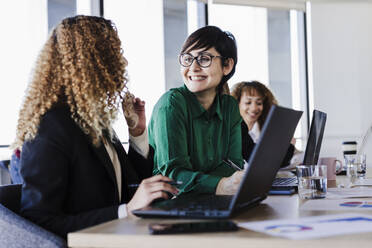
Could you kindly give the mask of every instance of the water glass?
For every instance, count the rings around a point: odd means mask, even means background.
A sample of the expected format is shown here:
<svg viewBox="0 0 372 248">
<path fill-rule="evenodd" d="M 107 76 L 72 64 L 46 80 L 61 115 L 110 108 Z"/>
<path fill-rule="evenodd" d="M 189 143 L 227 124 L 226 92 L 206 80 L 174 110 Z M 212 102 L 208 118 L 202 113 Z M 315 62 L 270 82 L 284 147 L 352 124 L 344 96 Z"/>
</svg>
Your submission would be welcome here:
<svg viewBox="0 0 372 248">
<path fill-rule="evenodd" d="M 300 165 L 296 167 L 298 182 L 298 194 L 301 199 L 318 199 L 326 197 L 327 189 L 327 165 Z"/>
<path fill-rule="evenodd" d="M 365 177 L 366 169 L 366 155 L 364 154 L 358 155 L 355 154 L 351 155 L 344 155 L 345 159 L 346 166 L 347 172 L 347 176 L 349 179 L 351 183 L 353 183 L 359 178 L 363 178 Z"/>
</svg>

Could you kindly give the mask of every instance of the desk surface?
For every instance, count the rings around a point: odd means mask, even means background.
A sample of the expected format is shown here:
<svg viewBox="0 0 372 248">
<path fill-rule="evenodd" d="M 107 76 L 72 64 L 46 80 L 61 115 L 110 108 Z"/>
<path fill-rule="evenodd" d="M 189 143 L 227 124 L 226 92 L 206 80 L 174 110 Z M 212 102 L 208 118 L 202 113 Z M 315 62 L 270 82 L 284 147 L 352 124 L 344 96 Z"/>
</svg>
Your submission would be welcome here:
<svg viewBox="0 0 372 248">
<path fill-rule="evenodd" d="M 272 248 L 289 247 L 309 247 L 313 248 L 328 247 L 346 248 L 355 247 L 371 247 L 372 243 L 372 233 L 367 233 L 337 236 L 326 238 L 296 241 L 274 237 L 245 229 L 241 229 L 237 232 L 209 233 L 173 235 L 161 235 L 153 236 L 148 234 L 148 224 L 156 222 L 176 222 L 195 221 L 195 220 L 149 219 L 141 219 L 120 219 L 105 223 L 77 232 L 68 234 L 68 243 L 69 247 L 147 247 L 157 248 L 171 247 L 184 248 L 182 247 L 193 248 L 206 246 L 227 247 L 240 247 L 244 248 L 255 247 L 268 247 Z M 340 211 L 307 211 L 298 209 L 301 202 L 296 194 L 291 196 L 270 196 L 258 206 L 236 216 L 233 220 L 239 222 L 295 218 L 340 213 Z M 372 211 L 362 211 L 366 214 L 372 214 Z"/>
</svg>

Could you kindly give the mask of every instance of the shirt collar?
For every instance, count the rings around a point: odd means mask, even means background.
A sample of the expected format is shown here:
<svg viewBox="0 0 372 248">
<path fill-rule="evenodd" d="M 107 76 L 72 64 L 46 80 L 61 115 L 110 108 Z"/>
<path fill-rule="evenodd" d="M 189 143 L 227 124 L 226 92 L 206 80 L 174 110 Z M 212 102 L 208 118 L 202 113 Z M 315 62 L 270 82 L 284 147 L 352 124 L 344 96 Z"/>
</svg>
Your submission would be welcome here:
<svg viewBox="0 0 372 248">
<path fill-rule="evenodd" d="M 256 143 L 257 143 L 258 140 L 260 135 L 260 129 L 257 121 L 256 121 L 253 126 L 251 130 L 250 129 L 249 133 L 251 137 L 255 144 Z"/>
<path fill-rule="evenodd" d="M 199 117 L 203 115 L 207 118 L 209 117 L 209 118 L 215 115 L 217 115 L 220 120 L 222 120 L 222 117 L 220 99 L 221 96 L 218 92 L 211 107 L 209 111 L 205 110 L 199 102 L 194 94 L 195 93 L 190 92 L 186 86 L 185 84 L 182 88 L 181 86 L 182 91 L 184 92 L 189 104 L 190 104 L 191 114 L 194 119 Z"/>
</svg>

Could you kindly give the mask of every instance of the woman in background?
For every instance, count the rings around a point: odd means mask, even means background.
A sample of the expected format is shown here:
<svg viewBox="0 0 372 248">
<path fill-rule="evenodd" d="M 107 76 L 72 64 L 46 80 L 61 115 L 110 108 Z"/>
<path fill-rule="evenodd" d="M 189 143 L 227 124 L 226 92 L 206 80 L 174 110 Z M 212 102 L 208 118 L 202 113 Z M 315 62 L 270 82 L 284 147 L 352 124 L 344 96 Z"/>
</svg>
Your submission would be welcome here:
<svg viewBox="0 0 372 248">
<path fill-rule="evenodd" d="M 254 147 L 260 137 L 260 133 L 272 105 L 277 105 L 278 103 L 271 91 L 263 84 L 257 81 L 253 81 L 249 82 L 242 82 L 235 84 L 232 88 L 231 94 L 239 103 L 239 110 L 243 120 L 241 124 L 242 136 L 242 155 L 244 160 L 248 161 Z M 282 163 L 282 167 L 288 166 L 295 150 L 294 146 L 295 142 L 293 138 L 289 146 L 288 151 Z"/>
<path fill-rule="evenodd" d="M 107 221 L 131 215 L 132 210 L 146 206 L 159 197 L 168 198 L 166 191 L 176 195 L 178 190 L 164 182 L 172 180 L 160 175 L 152 177 L 152 152 L 149 148 L 146 129 L 144 102 L 130 95 L 126 87 L 127 79 L 125 75 L 127 60 L 122 56 L 121 43 L 112 22 L 101 17 L 78 16 L 64 19 L 54 30 L 41 51 L 19 115 L 16 139 L 12 147 L 21 149 L 20 172 L 23 181 L 20 213 L 25 217 L 45 228 L 65 238 L 71 232 Z M 112 127 L 121 106 L 128 124 L 130 136 L 129 140 L 130 146 L 128 155 L 124 150 Z M 138 189 L 132 189 L 128 184 L 140 184 Z"/>
<path fill-rule="evenodd" d="M 154 162 L 154 173 L 164 175 L 184 183 L 180 188 L 181 193 L 191 192 L 196 193 L 233 194 L 237 191 L 244 171 L 237 172 L 224 162 L 223 159 L 229 159 L 242 167 L 243 163 L 241 152 L 241 132 L 240 125 L 241 119 L 236 101 L 229 95 L 224 94 L 223 90 L 226 86 L 228 80 L 234 74 L 237 61 L 237 50 L 235 40 L 232 34 L 225 32 L 214 26 L 207 26 L 197 30 L 186 39 L 179 56 L 179 60 L 184 86 L 170 90 L 161 97 L 154 108 L 149 126 L 149 135 L 150 145 L 155 149 Z"/>
</svg>

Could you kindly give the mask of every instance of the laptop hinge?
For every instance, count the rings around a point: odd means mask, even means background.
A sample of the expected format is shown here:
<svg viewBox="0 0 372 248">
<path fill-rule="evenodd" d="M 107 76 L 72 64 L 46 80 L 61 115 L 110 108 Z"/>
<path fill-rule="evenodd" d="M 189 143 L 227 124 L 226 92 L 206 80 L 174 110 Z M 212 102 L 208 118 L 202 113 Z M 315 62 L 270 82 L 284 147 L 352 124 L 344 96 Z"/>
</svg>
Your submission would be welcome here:
<svg viewBox="0 0 372 248">
<path fill-rule="evenodd" d="M 252 206 L 252 204 L 261 202 L 263 200 L 267 197 L 266 196 L 262 197 L 263 196 L 258 196 L 260 197 L 257 197 L 248 202 L 240 203 L 236 205 L 236 208 L 239 209 Z"/>
</svg>

